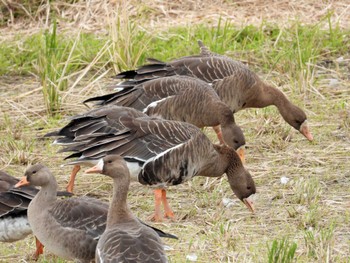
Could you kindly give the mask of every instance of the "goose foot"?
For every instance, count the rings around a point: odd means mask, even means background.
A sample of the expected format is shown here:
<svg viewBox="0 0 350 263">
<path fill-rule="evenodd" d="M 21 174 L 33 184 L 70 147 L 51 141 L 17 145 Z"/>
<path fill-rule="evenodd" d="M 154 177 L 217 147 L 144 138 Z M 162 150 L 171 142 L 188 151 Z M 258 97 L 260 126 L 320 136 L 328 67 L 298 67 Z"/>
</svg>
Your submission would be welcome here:
<svg viewBox="0 0 350 263">
<path fill-rule="evenodd" d="M 43 255 L 43 250 L 44 246 L 37 238 L 36 236 L 35 238 L 36 246 L 36 250 L 34 254 L 32 255 L 31 259 L 36 260 L 34 261 L 38 260 L 39 257 L 42 253 Z"/>
<path fill-rule="evenodd" d="M 171 208 L 167 200 L 166 195 L 166 190 L 164 189 L 160 190 L 162 191 L 162 200 L 164 208 L 165 214 L 164 212 L 164 217 L 167 218 L 174 219 L 175 217 L 174 213 Z"/>
<path fill-rule="evenodd" d="M 153 216 L 150 217 L 151 221 L 158 222 L 162 222 L 163 220 L 162 216 L 161 215 L 161 208 L 160 208 L 162 201 L 162 189 L 156 189 L 154 190 L 155 202 L 155 211 Z"/>
<path fill-rule="evenodd" d="M 158 222 L 162 222 L 164 218 L 165 218 L 174 219 L 175 217 L 174 213 L 170 207 L 166 197 L 166 190 L 164 189 L 156 189 L 154 190 L 155 200 L 155 211 L 154 215 L 150 218 L 152 221 Z M 164 217 L 161 214 L 161 203 L 163 203 L 164 211 Z"/>
</svg>

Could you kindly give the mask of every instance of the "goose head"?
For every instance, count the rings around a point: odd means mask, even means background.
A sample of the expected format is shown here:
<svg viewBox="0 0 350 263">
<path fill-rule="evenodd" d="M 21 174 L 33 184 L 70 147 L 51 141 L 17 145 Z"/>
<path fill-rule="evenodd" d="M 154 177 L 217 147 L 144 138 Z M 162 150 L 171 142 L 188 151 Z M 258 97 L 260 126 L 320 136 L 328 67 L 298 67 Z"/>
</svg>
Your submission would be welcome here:
<svg viewBox="0 0 350 263">
<path fill-rule="evenodd" d="M 37 164 L 30 166 L 25 172 L 25 174 L 22 178 L 14 187 L 18 187 L 26 185 L 43 186 L 47 185 L 50 181 L 52 176 L 50 170 L 45 166 L 41 164 Z"/>
<path fill-rule="evenodd" d="M 287 123 L 297 130 L 303 135 L 310 141 L 314 140 L 313 139 L 313 136 L 310 131 L 308 126 L 307 117 L 304 111 L 297 106 L 291 103 L 286 103 L 288 104 L 285 104 L 284 108 L 279 107 L 279 110 L 282 116 Z"/>
<path fill-rule="evenodd" d="M 227 171 L 227 174 L 229 183 L 232 190 L 236 196 L 238 198 L 244 203 L 251 212 L 254 212 L 255 210 L 251 196 L 256 193 L 256 189 L 254 181 L 250 173 L 249 173 L 243 166 L 238 169 L 237 170 L 236 168 L 234 172 Z M 230 173 L 234 173 L 233 175 Z"/>
<path fill-rule="evenodd" d="M 108 155 L 102 159 L 100 159 L 98 163 L 93 167 L 85 171 L 87 173 L 100 173 L 108 176 L 112 178 L 118 178 L 125 177 L 125 175 L 129 175 L 129 173 L 127 165 L 123 158 L 119 155 Z"/>
<path fill-rule="evenodd" d="M 231 188 L 236 197 L 242 201 L 247 207 L 250 211 L 254 212 L 254 207 L 252 199 L 251 201 L 251 196 L 256 193 L 256 188 L 255 183 L 249 171 L 245 169 L 239 155 L 231 148 L 226 146 L 219 146 L 213 145 L 216 149 L 226 160 L 226 174 Z"/>
</svg>

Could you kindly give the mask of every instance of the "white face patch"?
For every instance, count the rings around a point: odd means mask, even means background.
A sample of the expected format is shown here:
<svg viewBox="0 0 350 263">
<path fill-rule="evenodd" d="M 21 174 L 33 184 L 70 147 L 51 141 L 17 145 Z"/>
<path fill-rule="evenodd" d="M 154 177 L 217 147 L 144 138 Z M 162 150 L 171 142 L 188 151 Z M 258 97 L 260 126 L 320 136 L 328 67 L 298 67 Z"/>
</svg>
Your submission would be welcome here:
<svg viewBox="0 0 350 263">
<path fill-rule="evenodd" d="M 313 141 L 313 137 L 310 131 L 309 130 L 308 123 L 306 119 L 301 125 L 300 128 L 300 130 L 299 130 L 301 134 L 303 134 L 309 141 Z"/>
<path fill-rule="evenodd" d="M 299 131 L 301 131 L 305 128 L 303 127 L 308 127 L 308 122 L 306 119 L 301 125 Z"/>
<path fill-rule="evenodd" d="M 96 165 L 96 169 L 97 168 L 102 171 L 103 171 L 104 163 L 103 159 L 100 159 Z"/>
</svg>

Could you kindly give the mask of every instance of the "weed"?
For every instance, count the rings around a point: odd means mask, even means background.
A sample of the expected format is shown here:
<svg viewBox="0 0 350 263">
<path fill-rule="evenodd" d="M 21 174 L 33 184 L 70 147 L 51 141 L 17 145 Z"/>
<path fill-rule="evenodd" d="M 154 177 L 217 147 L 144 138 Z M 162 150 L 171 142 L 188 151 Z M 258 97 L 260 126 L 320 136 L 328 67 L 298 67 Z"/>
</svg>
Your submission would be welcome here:
<svg viewBox="0 0 350 263">
<path fill-rule="evenodd" d="M 27 138 L 27 136 L 23 134 L 23 123 L 19 122 L 14 122 L 8 115 L 4 115 L 4 120 L 2 129 L 0 131 L 2 135 L 0 138 L 0 144 L 2 148 L 6 155 L 2 155 L 1 160 L 2 163 L 7 164 L 11 163 L 21 165 L 26 165 L 32 163 L 35 158 L 32 154 L 33 153 L 35 140 L 34 138 Z"/>
<path fill-rule="evenodd" d="M 2 138 L 0 141 L 3 146 L 5 151 L 7 154 L 8 163 L 10 163 L 22 165 L 26 165 L 31 163 L 31 155 L 33 151 L 34 141 L 34 139 L 28 140 L 17 140 L 13 138 Z"/>
<path fill-rule="evenodd" d="M 66 70 L 66 66 L 70 64 L 68 60 L 64 65 L 64 60 L 67 50 L 59 45 L 57 38 L 57 23 L 58 22 L 54 21 L 51 30 L 46 30 L 43 37 L 44 39 L 44 46 L 42 50 L 39 54 L 38 61 L 38 71 L 43 89 L 42 89 L 47 112 L 49 115 L 54 116 L 60 111 L 61 107 L 61 103 L 60 92 L 67 90 L 68 86 L 67 78 L 66 80 L 65 76 Z"/>
<path fill-rule="evenodd" d="M 288 239 L 287 238 L 283 238 L 279 240 L 275 239 L 269 247 L 268 245 L 268 262 L 271 263 L 287 263 L 292 262 L 294 261 L 295 253 L 297 248 L 297 244 L 294 242 L 290 243 Z"/>
<path fill-rule="evenodd" d="M 300 216 L 300 221 L 301 227 L 302 229 L 306 229 L 318 227 L 320 222 L 321 222 L 322 217 L 326 214 L 324 210 L 319 207 L 319 205 L 314 204 L 310 206 L 305 213 Z"/>
<path fill-rule="evenodd" d="M 134 68 L 142 61 L 144 61 L 144 57 L 147 49 L 151 40 L 151 37 L 148 32 L 140 27 L 137 22 L 131 19 L 127 12 L 126 7 L 121 6 L 118 10 L 109 17 L 109 33 L 111 41 L 110 50 L 110 59 L 113 63 L 112 65 L 116 74 L 123 70 Z"/>
<path fill-rule="evenodd" d="M 319 230 L 312 228 L 306 231 L 304 235 L 304 239 L 308 256 L 314 258 L 319 262 L 332 262 L 332 248 L 334 244 L 334 238 L 335 224 L 331 223 L 330 225 Z"/>
<path fill-rule="evenodd" d="M 312 205 L 317 206 L 321 197 L 322 192 L 320 184 L 318 179 L 317 178 L 313 178 L 307 179 L 301 178 L 295 183 L 294 188 L 294 193 L 295 203 L 297 203 L 303 205 L 314 206 Z"/>
</svg>

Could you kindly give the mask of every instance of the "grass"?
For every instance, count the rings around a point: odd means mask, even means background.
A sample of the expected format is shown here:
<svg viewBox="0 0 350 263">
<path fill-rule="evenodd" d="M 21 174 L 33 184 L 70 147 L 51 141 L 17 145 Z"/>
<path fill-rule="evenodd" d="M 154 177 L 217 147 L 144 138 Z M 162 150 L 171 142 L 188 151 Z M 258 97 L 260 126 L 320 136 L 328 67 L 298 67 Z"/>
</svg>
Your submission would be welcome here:
<svg viewBox="0 0 350 263">
<path fill-rule="evenodd" d="M 206 24 L 166 28 L 155 32 L 137 20 L 142 18 L 131 15 L 122 8 L 106 17 L 106 33 L 81 31 L 73 35 L 61 29 L 59 23 L 57 30 L 42 31 L 29 35 L 18 34 L 15 38 L 0 40 L 0 90 L 3 99 L 0 108 L 0 168 L 18 177 L 22 175 L 27 165 L 39 161 L 48 165 L 57 177 L 60 187 L 65 187 L 71 167 L 62 167 L 64 154 L 56 154 L 58 148 L 51 145 L 51 141 L 41 139 L 43 134 L 66 124 L 66 117 L 87 110 L 81 103 L 85 98 L 107 92 L 105 87 L 110 81 L 105 77 L 144 63 L 147 56 L 165 60 L 198 53 L 197 39 L 202 39 L 212 51 L 244 61 L 264 79 L 283 90 L 288 97 L 307 112 L 315 140 L 312 144 L 285 124 L 275 108 L 251 109 L 237 113 L 236 119 L 242 127 L 247 141 L 247 168 L 251 171 L 259 190 L 255 200 L 257 211 L 253 216 L 233 195 L 225 178 L 217 179 L 196 178 L 189 183 L 169 188 L 169 201 L 177 216 L 175 221 L 156 224 L 160 229 L 180 236 L 178 241 L 164 240 L 173 249 L 167 252 L 170 262 L 189 262 L 188 255 L 197 256 L 199 262 L 349 262 L 350 247 L 349 230 L 350 216 L 348 198 L 350 194 L 349 153 L 350 116 L 349 99 L 349 32 L 333 22 L 332 13 L 326 13 L 316 24 L 306 25 L 301 20 L 291 21 L 286 25 L 263 22 L 259 25 L 246 25 L 239 27 L 222 18 L 212 25 Z M 110 181 L 104 177 L 79 174 L 77 178 L 76 196 L 87 194 L 108 200 L 110 196 Z M 135 184 L 131 189 L 129 201 L 134 213 L 145 221 L 152 212 L 153 202 L 151 189 Z M 24 240 L 11 244 L 0 244 L 0 262 L 19 262 L 34 250 L 34 244 L 31 236 Z M 42 92 L 38 87 L 46 79 L 55 84 L 51 87 L 59 93 L 61 102 L 57 116 L 51 117 L 47 112 Z M 44 256 L 37 262 L 67 262 L 55 257 L 46 251 Z M 280 184 L 282 175 L 290 179 L 287 184 Z M 150 15 L 154 10 L 144 5 L 145 12 Z M 210 129 L 205 129 L 209 137 L 215 139 Z M 230 200 L 230 206 L 224 206 L 223 199 Z M 64 88 L 59 88 L 59 82 L 66 84 Z"/>
<path fill-rule="evenodd" d="M 59 47 L 57 39 L 57 23 L 58 22 L 54 21 L 51 30 L 46 30 L 43 37 L 44 42 L 42 50 L 39 51 L 38 58 L 38 73 L 41 80 L 43 95 L 47 111 L 50 116 L 54 116 L 60 112 L 61 108 L 61 99 L 60 92 L 67 90 L 68 86 L 68 81 L 66 77 L 66 73 L 73 64 L 70 59 L 72 53 L 64 47 Z M 69 54 L 67 59 L 66 56 L 67 52 Z"/>
<path fill-rule="evenodd" d="M 294 260 L 295 253 L 297 248 L 297 244 L 294 242 L 290 244 L 290 243 L 287 238 L 284 238 L 280 240 L 273 240 L 272 244 L 268 248 L 268 262 L 271 263 L 284 263 L 293 262 Z"/>
<path fill-rule="evenodd" d="M 333 252 L 334 242 L 334 232 L 335 228 L 334 224 L 330 224 L 330 225 L 323 229 L 318 230 L 311 229 L 306 231 L 304 238 L 307 250 L 308 257 L 312 257 L 316 260 L 324 262 L 330 262 Z"/>
<path fill-rule="evenodd" d="M 108 55 L 102 57 L 100 62 L 102 65 L 112 61 L 115 72 L 135 67 L 145 62 L 146 57 L 153 57 L 163 60 L 167 60 L 197 52 L 198 48 L 196 42 L 199 38 L 212 50 L 220 54 L 230 54 L 234 53 L 237 59 L 247 60 L 253 64 L 259 63 L 259 67 L 272 71 L 276 70 L 282 73 L 290 72 L 292 77 L 299 72 L 307 69 L 308 64 L 313 64 L 317 59 L 340 55 L 347 51 L 349 38 L 346 31 L 340 29 L 337 25 L 333 25 L 329 19 L 330 14 L 326 15 L 318 24 L 311 26 L 305 26 L 297 21 L 286 28 L 264 23 L 259 27 L 248 25 L 242 28 L 238 28 L 232 24 L 228 20 L 220 19 L 215 26 L 205 25 L 196 25 L 189 27 L 180 27 L 170 28 L 165 31 L 155 34 L 141 27 L 122 10 L 112 14 L 108 19 L 109 31 L 108 37 L 92 34 L 85 34 L 77 40 L 77 49 L 74 53 L 78 60 L 70 63 L 78 67 L 83 67 L 90 63 L 98 52 L 106 43 L 110 43 Z M 1 74 L 37 72 L 34 61 L 43 46 L 38 44 L 38 39 L 42 38 L 42 33 L 21 40 L 21 47 L 18 42 L 19 36 L 15 41 L 1 42 L 1 49 L 5 59 L 0 62 L 2 66 Z M 55 45 L 62 47 L 68 46 L 68 50 L 72 47 L 72 36 L 57 34 Z M 44 37 L 48 36 L 46 30 Z M 69 55 L 69 51 L 64 52 Z"/>
</svg>

